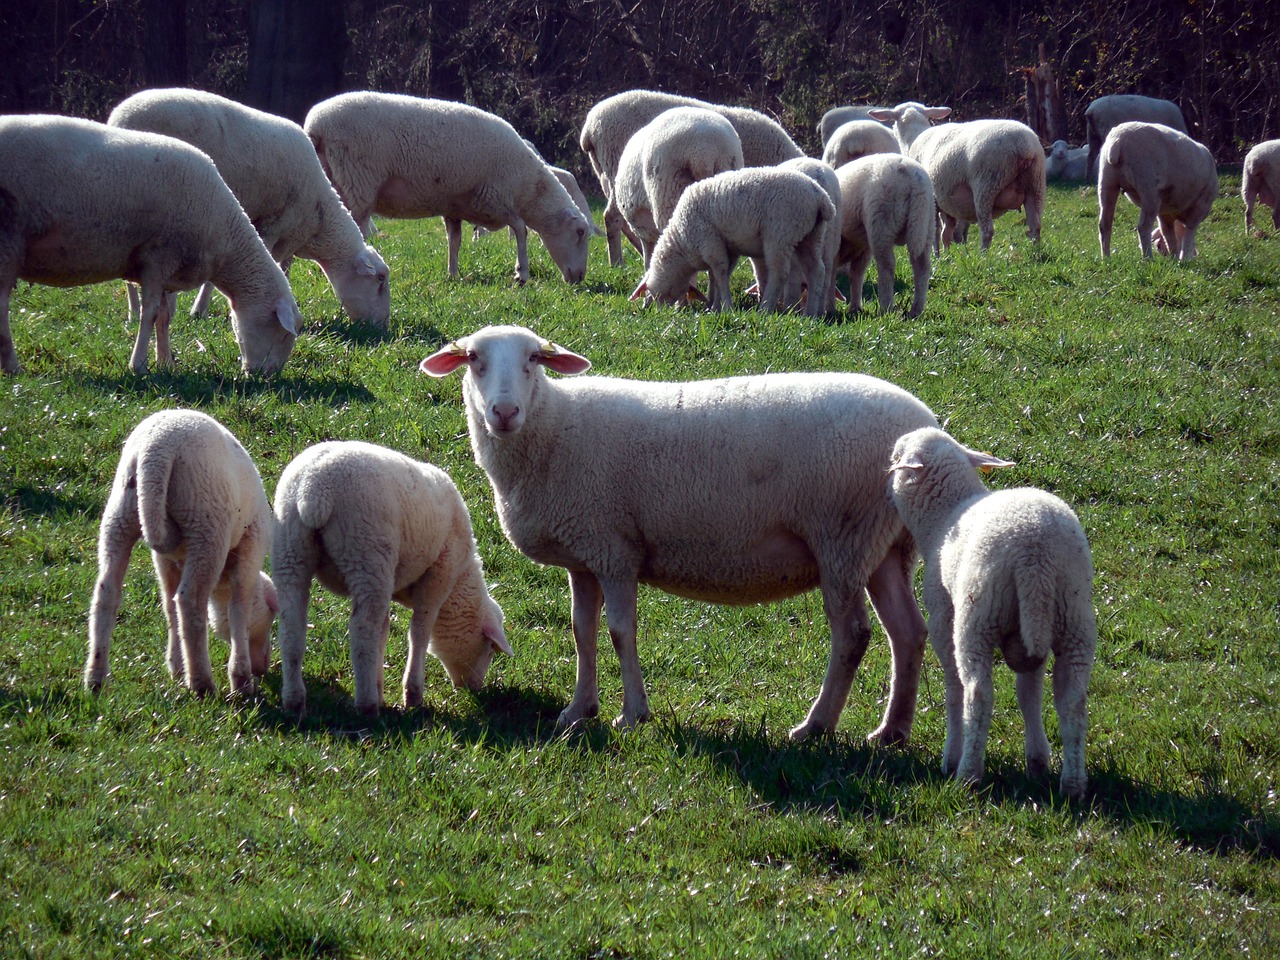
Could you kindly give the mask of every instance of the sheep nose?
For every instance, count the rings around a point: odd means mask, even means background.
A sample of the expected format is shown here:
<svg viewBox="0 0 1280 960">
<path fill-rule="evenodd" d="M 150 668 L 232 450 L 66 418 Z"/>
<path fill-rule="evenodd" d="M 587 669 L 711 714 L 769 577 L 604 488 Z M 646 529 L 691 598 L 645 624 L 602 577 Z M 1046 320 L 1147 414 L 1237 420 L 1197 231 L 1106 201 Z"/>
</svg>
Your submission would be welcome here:
<svg viewBox="0 0 1280 960">
<path fill-rule="evenodd" d="M 502 402 L 493 404 L 492 411 L 496 426 L 501 430 L 509 430 L 519 416 L 521 411 L 519 405 L 513 402 Z"/>
</svg>

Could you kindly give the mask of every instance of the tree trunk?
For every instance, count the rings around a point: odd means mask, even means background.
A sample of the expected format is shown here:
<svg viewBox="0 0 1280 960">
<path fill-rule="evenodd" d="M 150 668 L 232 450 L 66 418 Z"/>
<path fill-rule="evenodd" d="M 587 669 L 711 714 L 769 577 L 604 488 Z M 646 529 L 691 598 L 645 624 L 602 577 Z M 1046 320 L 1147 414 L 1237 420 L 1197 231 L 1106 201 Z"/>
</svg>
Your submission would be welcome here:
<svg viewBox="0 0 1280 960">
<path fill-rule="evenodd" d="M 144 80 L 149 87 L 175 87 L 188 86 L 190 82 L 187 52 L 187 0 L 143 0 L 141 13 L 145 26 L 146 48 L 144 56 Z"/>
<path fill-rule="evenodd" d="M 302 123 L 310 106 L 343 90 L 343 69 L 346 47 L 345 20 L 342 0 L 250 0 L 248 7 L 249 20 L 248 43 L 248 74 L 245 98 L 248 104 Z"/>
</svg>

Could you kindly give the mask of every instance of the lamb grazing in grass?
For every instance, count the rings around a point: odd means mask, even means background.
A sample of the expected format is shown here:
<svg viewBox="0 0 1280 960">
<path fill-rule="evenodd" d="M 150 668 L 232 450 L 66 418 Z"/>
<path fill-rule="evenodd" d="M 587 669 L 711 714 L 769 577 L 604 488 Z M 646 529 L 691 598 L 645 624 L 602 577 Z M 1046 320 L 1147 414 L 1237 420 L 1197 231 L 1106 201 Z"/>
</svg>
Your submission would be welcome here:
<svg viewBox="0 0 1280 960">
<path fill-rule="evenodd" d="M 1138 95 L 1108 95 L 1094 99 L 1085 110 L 1088 153 L 1087 177 L 1093 178 L 1096 174 L 1100 149 L 1110 131 L 1120 123 L 1134 121 L 1162 124 L 1187 135 L 1188 129 L 1181 111 L 1176 104 L 1167 100 Z"/>
<path fill-rule="evenodd" d="M 755 260 L 763 312 L 775 311 L 784 293 L 793 264 L 803 274 L 810 290 L 826 290 L 829 282 L 824 260 L 828 229 L 835 229 L 836 211 L 826 192 L 810 177 L 797 171 L 771 168 L 751 168 L 719 174 L 686 188 L 655 248 L 648 269 L 632 295 L 633 301 L 643 296 L 661 303 L 680 303 L 699 270 L 708 270 L 711 308 L 722 311 L 732 306 L 730 276 L 739 257 L 747 255 Z M 814 316 L 824 311 L 822 297 L 810 298 L 808 310 Z"/>
<path fill-rule="evenodd" d="M 825 246 L 822 255 L 823 268 L 828 278 L 825 292 L 813 311 L 816 315 L 825 315 L 833 309 L 838 293 L 836 283 L 836 261 L 841 240 L 838 227 L 842 202 L 840 182 L 834 170 L 826 162 L 810 157 L 800 157 L 778 164 L 777 169 L 797 171 L 813 179 L 827 194 L 836 212 L 836 220 L 827 226 Z M 781 303 L 788 308 L 801 304 L 808 294 L 802 269 L 794 263 Z M 753 267 L 759 277 L 762 267 L 753 260 Z"/>
<path fill-rule="evenodd" d="M 1261 142 L 1250 150 L 1244 159 L 1241 191 L 1245 209 L 1246 234 L 1253 230 L 1253 216 L 1256 203 L 1260 201 L 1273 209 L 1272 223 L 1276 230 L 1280 230 L 1280 139 Z"/>
<path fill-rule="evenodd" d="M 503 118 L 461 103 L 395 94 L 357 92 L 341 94 L 313 106 L 304 125 L 324 168 L 361 230 L 368 236 L 373 214 L 397 218 L 443 216 L 448 238 L 448 275 L 457 278 L 463 219 L 485 228 L 511 227 L 517 243 L 516 280 L 523 284 L 529 279 L 527 229 L 537 232 L 567 283 L 581 282 L 585 275 L 592 220 L 584 216 L 556 176 Z"/>
<path fill-rule="evenodd" d="M 211 619 L 216 633 L 230 644 L 228 674 L 232 695 L 249 694 L 268 667 L 270 630 L 277 607 L 275 588 L 261 569 L 271 536 L 272 516 L 260 476 L 248 453 L 227 429 L 208 415 L 192 410 L 165 410 L 148 416 L 132 431 L 124 446 L 100 527 L 98 547 L 99 571 L 89 616 L 89 650 L 84 675 L 86 689 L 100 691 L 109 674 L 109 650 L 132 550 L 140 538 L 150 547 L 168 625 L 168 662 L 170 673 L 200 696 L 217 693 L 208 651 L 208 626 Z"/>
<path fill-rule="evenodd" d="M 603 605 L 623 677 L 622 727 L 650 717 L 636 645 L 638 583 L 644 583 L 674 594 L 716 603 L 749 604 L 772 601 L 820 587 L 831 632 L 831 658 L 821 691 L 804 722 L 790 732 L 798 740 L 834 729 L 871 635 L 863 591 L 868 593 L 893 648 L 893 676 L 885 718 L 871 738 L 886 743 L 906 742 L 911 729 L 926 631 L 912 590 L 915 549 L 885 492 L 884 468 L 896 437 L 937 420 L 924 404 L 898 387 L 871 377 L 846 373 L 774 374 L 682 383 L 647 382 L 598 377 L 564 381 L 545 377 L 544 370 L 576 375 L 590 368 L 590 361 L 517 326 L 488 327 L 443 348 L 423 361 L 420 369 L 438 378 L 464 367 L 463 392 L 473 452 L 492 483 L 501 526 L 513 545 L 534 560 L 568 570 L 578 668 L 574 698 L 558 719 L 564 727 L 598 714 L 596 642 Z"/>
<path fill-rule="evenodd" d="M 495 651 L 513 654 L 504 634 L 502 611 L 487 592 L 466 506 L 449 476 L 438 468 L 369 443 L 329 441 L 309 447 L 292 460 L 281 475 L 275 499 L 276 529 L 272 549 L 273 571 L 279 593 L 283 709 L 301 714 L 305 708 L 306 693 L 302 670 L 312 578 L 333 592 L 352 598 L 349 635 L 357 710 L 375 716 L 384 704 L 384 661 L 393 599 L 412 610 L 404 685 L 404 705 L 411 708 L 423 704 L 426 653 L 439 657 L 454 686 L 479 690 Z"/>
<path fill-rule="evenodd" d="M 1119 124 L 1111 130 L 1101 148 L 1101 164 L 1098 171 L 1099 233 L 1102 255 L 1109 257 L 1115 208 L 1121 191 L 1139 208 L 1138 235 L 1143 257 L 1151 257 L 1153 241 L 1162 252 L 1175 254 L 1179 260 L 1192 259 L 1197 253 L 1195 238 L 1197 229 L 1210 212 L 1218 191 L 1217 168 L 1208 149 L 1186 135 L 1161 124 L 1135 122 Z"/>
<path fill-rule="evenodd" d="M 15 374 L 19 368 L 9 324 L 9 297 L 17 279 L 54 286 L 76 286 L 120 278 L 142 285 L 141 323 L 129 363 L 134 372 L 146 371 L 153 328 L 159 365 L 170 367 L 168 292 L 189 289 L 210 281 L 232 301 L 231 323 L 246 372 L 271 373 L 280 369 L 291 353 L 301 317 L 285 276 L 269 254 L 240 205 L 205 154 L 173 138 L 117 129 L 90 121 L 60 116 L 25 115 L 0 118 L 0 291 L 0 369 Z"/>
<path fill-rule="evenodd" d="M 868 116 L 872 119 L 892 126 L 902 153 L 907 154 L 915 140 L 925 131 L 931 128 L 931 121 L 940 121 L 949 117 L 952 111 L 950 107 L 942 106 L 927 106 L 913 100 L 899 104 L 893 108 L 874 108 L 868 111 Z"/>
<path fill-rule="evenodd" d="M 1086 179 L 1088 172 L 1090 152 L 1087 144 L 1077 148 L 1071 148 L 1065 140 L 1057 140 L 1051 146 L 1045 161 L 1045 174 L 1047 180 L 1063 180 L 1072 181 Z"/>
<path fill-rule="evenodd" d="M 873 257 L 878 271 L 878 299 L 881 312 L 889 310 L 893 303 L 895 267 L 894 246 L 907 246 L 914 279 L 914 296 L 907 316 L 916 317 L 924 310 L 931 269 L 931 256 L 936 224 L 935 201 L 932 183 L 923 166 L 911 159 L 895 153 L 869 155 L 845 165 L 836 171 L 842 198 L 842 221 L 837 264 L 849 264 L 850 284 L 850 309 L 857 310 L 861 308 L 863 279 Z"/>
<path fill-rule="evenodd" d="M 1096 647 L 1090 551 L 1083 529 L 1072 510 L 1058 497 L 1033 488 L 988 491 L 974 468 L 1010 466 L 1008 462 L 964 448 L 941 430 L 926 427 L 901 436 L 894 448 L 890 467 L 892 499 L 925 559 L 923 598 L 929 616 L 928 635 L 943 667 L 946 687 L 947 731 L 942 771 L 975 786 L 982 779 L 986 744 L 992 716 L 992 662 L 997 647 L 1016 674 L 1017 697 L 1025 722 L 1025 750 L 1028 776 L 1039 777 L 1049 770 L 1050 750 L 1042 719 L 1042 693 L 1046 659 L 1054 653 L 1053 692 L 1063 746 L 1061 791 L 1074 799 L 1083 795 L 1087 781 L 1084 756 L 1087 725 L 1086 693 Z"/>
<path fill-rule="evenodd" d="M 295 256 L 317 261 L 351 319 L 387 328 L 390 306 L 387 265 L 373 248 L 365 244 L 361 233 L 331 185 L 305 132 L 294 122 L 201 90 L 180 89 L 150 89 L 126 98 L 112 112 L 107 121 L 112 126 L 167 135 L 187 142 L 209 156 L 256 228 L 272 257 L 286 269 Z M 204 313 L 211 288 L 205 285 L 193 311 Z"/>
<path fill-rule="evenodd" d="M 835 130 L 826 142 L 822 160 L 834 168 L 838 168 L 846 163 L 864 156 L 880 153 L 901 153 L 900 146 L 896 137 L 886 126 L 873 120 L 856 120 L 844 124 Z"/>
<path fill-rule="evenodd" d="M 874 119 L 870 116 L 873 110 L 887 109 L 879 106 L 867 105 L 865 106 L 845 106 L 835 107 L 825 112 L 816 127 L 825 151 L 825 149 L 835 131 L 848 122 Z"/>
</svg>

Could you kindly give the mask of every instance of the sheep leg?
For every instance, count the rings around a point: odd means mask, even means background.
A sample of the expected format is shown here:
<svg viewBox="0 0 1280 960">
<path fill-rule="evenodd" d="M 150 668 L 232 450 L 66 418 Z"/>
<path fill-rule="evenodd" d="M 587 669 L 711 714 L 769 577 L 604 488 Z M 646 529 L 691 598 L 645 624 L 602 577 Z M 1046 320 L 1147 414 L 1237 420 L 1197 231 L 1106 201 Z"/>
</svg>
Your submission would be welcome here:
<svg viewBox="0 0 1280 960">
<path fill-rule="evenodd" d="M 913 584 L 914 556 L 900 541 L 873 572 L 867 583 L 867 591 L 873 607 L 890 641 L 892 664 L 892 676 L 887 707 L 880 725 L 868 738 L 885 744 L 907 743 L 910 735 L 916 707 L 920 675 L 923 664 L 927 628 L 914 594 Z"/>
<path fill-rule="evenodd" d="M 157 365 L 164 370 L 173 367 L 173 362 L 169 332 L 172 318 L 176 311 L 177 296 L 176 292 L 168 292 L 161 295 L 160 307 L 157 311 L 155 321 Z"/>
<path fill-rule="evenodd" d="M 17 374 L 20 370 L 11 333 L 9 311 L 11 292 L 14 283 L 6 277 L 0 280 L 0 370 L 7 374 Z"/>
<path fill-rule="evenodd" d="M 185 658 L 186 686 L 198 696 L 217 695 L 208 652 L 208 626 L 207 603 L 220 572 L 221 563 L 211 561 L 213 556 L 224 557 L 227 550 L 211 549 L 207 552 L 188 549 L 183 565 L 179 586 L 173 599 L 176 605 L 181 646 Z"/>
<path fill-rule="evenodd" d="M 1039 779 L 1046 774 L 1049 769 L 1050 749 L 1043 722 L 1043 691 L 1044 669 L 1043 664 L 1040 668 L 1015 674 L 1015 688 L 1024 723 L 1024 750 L 1028 778 Z"/>
<path fill-rule="evenodd" d="M 601 580 L 600 584 L 610 637 L 619 661 L 623 687 L 623 711 L 613 722 L 613 726 L 620 729 L 630 728 L 650 719 L 651 714 L 644 685 L 637 644 L 637 600 L 638 586 L 634 579 L 622 580 Z"/>
<path fill-rule="evenodd" d="M 149 351 L 152 332 L 157 320 L 157 316 L 164 307 L 164 292 L 158 283 L 145 282 L 142 287 L 140 323 L 130 360 L 130 368 L 136 373 L 141 374 L 147 372 Z M 165 334 L 167 345 L 167 328 Z"/>
<path fill-rule="evenodd" d="M 256 688 L 255 672 L 253 668 L 250 635 L 250 621 L 254 597 L 259 578 L 259 565 L 247 562 L 247 551 L 240 551 L 233 569 L 228 572 L 230 583 L 230 595 L 227 603 L 226 618 L 230 633 L 230 652 L 227 669 L 231 696 L 236 697 L 253 695 Z"/>
<path fill-rule="evenodd" d="M 426 575 L 419 595 L 422 599 L 414 607 L 409 627 L 407 661 L 403 677 L 404 705 L 406 709 L 421 707 L 424 700 L 426 658 L 430 640 L 439 612 L 448 594 L 448 587 L 434 567 Z"/>
<path fill-rule="evenodd" d="M 457 218 L 443 217 L 446 230 L 448 255 L 448 276 L 456 279 L 459 275 L 458 256 L 461 245 L 462 235 L 462 220 Z"/>
<path fill-rule="evenodd" d="M 1142 255 L 1145 259 L 1150 259 L 1152 255 L 1152 235 L 1158 219 L 1157 207 L 1153 205 L 1145 205 L 1141 208 L 1137 229 Z"/>
<path fill-rule="evenodd" d="M 152 559 L 161 595 L 162 607 L 165 615 L 167 628 L 167 642 L 166 655 L 170 677 L 181 682 L 186 672 L 186 661 L 181 640 L 180 621 L 175 601 L 175 597 L 180 586 L 182 574 L 182 566 L 172 559 L 153 552 Z"/>
<path fill-rule="evenodd" d="M 137 322 L 141 315 L 141 300 L 139 285 L 126 281 L 125 287 L 126 291 L 127 311 L 128 311 L 127 318 L 129 323 Z"/>
<path fill-rule="evenodd" d="M 84 685 L 90 692 L 97 693 L 102 689 L 109 673 L 109 647 L 122 597 L 122 590 L 133 547 L 141 535 L 135 498 L 127 497 L 111 501 L 104 517 L 99 538 L 99 573 L 95 585 L 89 617 L 89 649 L 84 672 Z"/>
<path fill-rule="evenodd" d="M 1085 761 L 1085 743 L 1088 725 L 1087 692 L 1096 647 L 1096 627 L 1090 610 L 1084 615 L 1086 619 L 1069 627 L 1066 633 L 1066 641 L 1060 644 L 1055 654 L 1052 679 L 1055 709 L 1058 718 L 1063 758 L 1060 788 L 1065 795 L 1075 798 L 1082 796 L 1087 784 Z"/>
<path fill-rule="evenodd" d="M 529 280 L 530 273 L 528 252 L 527 227 L 523 220 L 517 219 L 510 224 L 510 229 L 515 239 L 517 251 L 517 258 L 514 278 L 518 284 L 523 285 Z"/>
<path fill-rule="evenodd" d="M 306 703 L 306 689 L 302 673 L 302 662 L 306 639 L 307 615 L 312 581 L 310 571 L 298 569 L 296 564 L 284 564 L 280 548 L 278 544 L 272 548 L 273 574 L 276 584 L 279 607 L 278 639 L 281 652 L 281 671 L 282 677 L 281 694 L 282 710 L 300 715 L 304 712 Z"/>
<path fill-rule="evenodd" d="M 776 312 L 791 269 L 794 256 L 794 249 L 783 248 L 766 250 L 765 257 L 765 273 L 759 308 L 763 312 Z"/>
<path fill-rule="evenodd" d="M 949 599 L 944 602 L 936 603 L 930 611 L 928 630 L 930 641 L 941 666 L 944 678 L 944 697 L 946 713 L 946 730 L 941 769 L 944 776 L 953 776 L 960 766 L 963 735 L 963 711 L 964 695 L 955 658 L 954 623 L 954 612 Z"/>
<path fill-rule="evenodd" d="M 831 652 L 827 670 L 819 695 L 811 707 L 805 721 L 790 731 L 790 739 L 802 742 L 814 735 L 832 732 L 847 700 L 854 675 L 866 651 L 871 635 L 869 615 L 861 594 L 851 597 L 840 597 L 824 585 L 823 594 L 824 606 L 831 629 Z"/>
<path fill-rule="evenodd" d="M 1098 189 L 1099 207 L 1099 237 L 1102 257 L 1106 258 L 1110 256 L 1115 210 L 1120 190 L 1117 183 L 1113 183 L 1110 178 L 1104 176 L 1099 179 Z"/>
<path fill-rule="evenodd" d="M 880 312 L 887 312 L 892 309 L 894 297 L 895 267 L 894 247 L 890 242 L 887 246 L 874 250 L 874 258 L 877 269 L 877 288 Z"/>
<path fill-rule="evenodd" d="M 947 249 L 956 239 L 955 235 L 958 222 L 957 219 L 947 214 L 940 212 L 939 216 L 941 220 L 941 249 Z"/>
<path fill-rule="evenodd" d="M 190 310 L 190 315 L 194 317 L 204 317 L 208 312 L 214 290 L 215 289 L 212 283 L 206 282 L 200 287 L 194 302 Z"/>
<path fill-rule="evenodd" d="M 610 265 L 614 267 L 621 267 L 625 263 L 621 241 L 624 219 L 609 190 L 604 190 L 608 197 L 603 214 L 604 225 L 606 232 Z"/>
<path fill-rule="evenodd" d="M 576 679 L 574 696 L 570 704 L 559 715 L 556 726 L 561 729 L 570 727 L 585 719 L 596 717 L 599 711 L 597 672 L 597 639 L 604 598 L 600 583 L 594 575 L 586 571 L 569 571 L 572 612 L 572 628 L 576 651 Z"/>
<path fill-rule="evenodd" d="M 978 622 L 971 607 L 957 611 L 956 638 L 956 663 L 963 689 L 962 739 L 961 758 L 956 774 L 957 780 L 975 786 L 982 781 L 984 769 L 984 759 L 992 716 L 993 702 L 992 668 L 996 638 Z"/>
<path fill-rule="evenodd" d="M 715 249 L 703 253 L 707 267 L 711 310 L 722 311 L 732 308 L 731 281 L 732 270 L 736 258 L 731 257 L 725 246 L 721 245 Z"/>
<path fill-rule="evenodd" d="M 871 262 L 871 254 L 868 247 L 855 253 L 849 261 L 850 292 L 849 297 L 849 310 L 855 313 L 861 310 L 863 299 L 863 286 L 868 268 Z"/>
<path fill-rule="evenodd" d="M 377 716 L 384 703 L 384 670 L 386 647 L 390 621 L 390 578 L 384 586 L 353 586 L 351 593 L 352 607 L 349 625 L 349 642 L 355 691 L 355 705 L 358 712 L 367 717 Z"/>
<path fill-rule="evenodd" d="M 1257 198 L 1257 194 L 1253 191 L 1245 192 L 1244 199 L 1244 207 L 1246 234 L 1247 235 L 1252 231 L 1253 227 L 1254 211 Z M 1280 215 L 1280 207 L 1277 207 L 1277 215 Z"/>
<path fill-rule="evenodd" d="M 913 318 L 921 314 L 926 305 L 927 293 L 931 272 L 931 255 L 927 246 L 920 250 L 910 253 L 910 261 L 913 274 L 913 283 L 914 287 L 912 303 L 907 316 Z"/>
</svg>

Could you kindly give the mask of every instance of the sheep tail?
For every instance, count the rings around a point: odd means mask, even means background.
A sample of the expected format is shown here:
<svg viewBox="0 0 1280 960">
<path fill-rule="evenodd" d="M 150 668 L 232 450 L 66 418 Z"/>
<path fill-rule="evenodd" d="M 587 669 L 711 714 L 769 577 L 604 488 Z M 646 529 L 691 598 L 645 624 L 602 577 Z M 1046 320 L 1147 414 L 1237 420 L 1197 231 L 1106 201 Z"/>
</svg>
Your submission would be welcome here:
<svg viewBox="0 0 1280 960">
<path fill-rule="evenodd" d="M 168 497 L 170 481 L 175 459 L 173 451 L 159 451 L 152 449 L 136 459 L 133 467 L 137 489 L 138 512 L 143 538 L 152 551 L 162 554 L 173 553 L 182 542 L 182 532 L 170 516 L 168 510 Z"/>
<path fill-rule="evenodd" d="M 1057 591 L 1053 569 L 1037 562 L 1018 563 L 1014 573 L 1015 588 L 1019 607 L 1021 639 L 1028 656 L 1033 659 L 1044 659 L 1051 649 L 1054 632 L 1055 599 Z"/>
<path fill-rule="evenodd" d="M 305 475 L 299 479 L 295 492 L 294 501 L 297 514 L 302 524 L 311 529 L 318 530 L 325 526 L 329 521 L 334 509 L 333 492 L 329 485 L 313 477 Z"/>
</svg>

